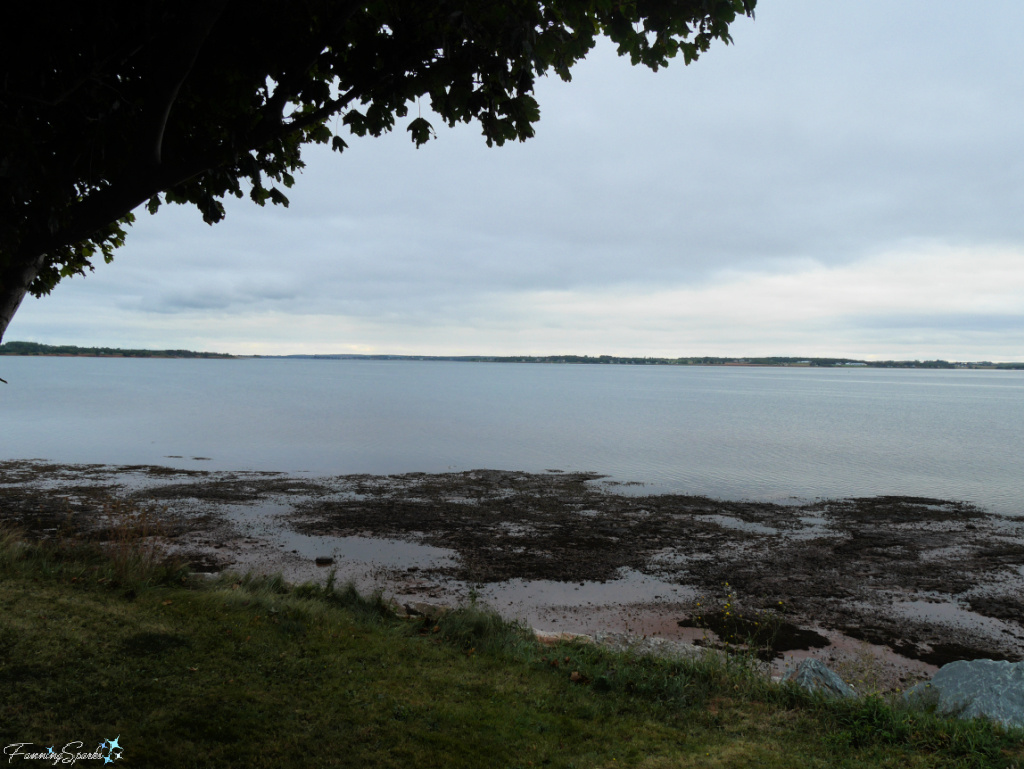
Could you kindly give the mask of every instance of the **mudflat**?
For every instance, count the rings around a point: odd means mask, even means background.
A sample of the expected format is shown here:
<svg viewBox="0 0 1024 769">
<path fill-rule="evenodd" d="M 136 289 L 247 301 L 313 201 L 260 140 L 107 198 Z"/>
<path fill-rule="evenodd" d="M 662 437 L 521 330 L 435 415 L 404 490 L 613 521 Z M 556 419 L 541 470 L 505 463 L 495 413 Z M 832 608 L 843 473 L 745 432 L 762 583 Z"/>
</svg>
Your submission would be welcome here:
<svg viewBox="0 0 1024 769">
<path fill-rule="evenodd" d="M 458 473 L 319 477 L 249 472 L 213 472 L 154 466 L 56 465 L 35 461 L 0 462 L 0 519 L 36 538 L 91 536 L 101 540 L 128 517 L 146 514 L 163 549 L 189 560 L 196 571 L 243 570 L 282 572 L 291 579 L 325 579 L 328 570 L 391 595 L 400 603 L 455 603 L 473 592 L 506 614 L 546 629 L 579 632 L 614 631 L 722 646 L 757 639 L 763 625 L 771 626 L 771 652 L 789 661 L 810 653 L 840 665 L 870 654 L 891 671 L 886 684 L 893 687 L 955 659 L 1024 659 L 1024 519 L 993 515 L 963 502 L 928 498 L 886 497 L 828 500 L 793 505 L 727 501 L 673 494 L 646 495 L 641 487 L 609 484 L 596 474 L 481 470 Z"/>
</svg>

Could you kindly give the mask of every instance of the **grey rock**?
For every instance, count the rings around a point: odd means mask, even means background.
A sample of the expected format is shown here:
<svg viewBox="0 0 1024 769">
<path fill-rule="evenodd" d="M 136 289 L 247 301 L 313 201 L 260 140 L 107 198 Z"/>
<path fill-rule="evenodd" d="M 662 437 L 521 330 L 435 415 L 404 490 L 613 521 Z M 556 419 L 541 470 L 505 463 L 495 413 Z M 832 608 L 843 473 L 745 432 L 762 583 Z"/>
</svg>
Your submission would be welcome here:
<svg viewBox="0 0 1024 769">
<path fill-rule="evenodd" d="M 401 605 L 403 606 L 407 617 L 424 617 L 431 620 L 438 619 L 451 611 L 451 607 L 423 602 L 414 602 Z"/>
<path fill-rule="evenodd" d="M 422 602 L 400 603 L 393 599 L 388 601 L 388 606 L 395 616 L 401 619 L 409 619 L 416 618 L 433 620 L 438 619 L 453 609 L 448 606 Z"/>
<path fill-rule="evenodd" d="M 578 643 L 587 644 L 593 643 L 593 638 L 588 635 L 568 632 L 548 631 L 533 628 L 532 631 L 535 637 L 540 643 L 548 646 L 552 646 L 562 642 Z"/>
<path fill-rule="evenodd" d="M 624 652 L 637 656 L 647 656 L 668 659 L 696 659 L 710 652 L 704 648 L 694 645 L 688 642 L 670 640 L 654 636 L 638 636 L 624 633 L 612 632 L 599 632 L 594 634 L 593 641 L 598 644 L 613 651 Z"/>
<path fill-rule="evenodd" d="M 936 705 L 939 712 L 955 714 L 962 718 L 986 717 L 1007 726 L 1024 727 L 1024 662 L 1011 663 L 1005 661 L 975 660 L 953 662 L 942 667 L 929 682 L 919 684 L 907 691 L 904 696 L 909 701 Z"/>
<path fill-rule="evenodd" d="M 817 659 L 807 658 L 785 676 L 783 681 L 791 681 L 807 691 L 814 693 L 821 693 L 828 697 L 857 697 L 856 691 L 842 680 L 838 675 Z"/>
</svg>

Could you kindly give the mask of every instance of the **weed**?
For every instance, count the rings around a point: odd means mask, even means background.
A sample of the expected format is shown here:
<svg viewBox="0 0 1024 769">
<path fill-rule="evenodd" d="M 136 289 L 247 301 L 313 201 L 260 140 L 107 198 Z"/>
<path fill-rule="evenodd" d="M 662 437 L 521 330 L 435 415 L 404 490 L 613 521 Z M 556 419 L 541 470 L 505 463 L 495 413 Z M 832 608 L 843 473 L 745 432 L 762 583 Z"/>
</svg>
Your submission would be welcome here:
<svg viewBox="0 0 1024 769">
<path fill-rule="evenodd" d="M 704 629 L 703 644 L 707 646 L 721 649 L 735 661 L 757 668 L 756 661 L 767 662 L 779 655 L 779 634 L 783 624 L 781 613 L 784 606 L 783 601 L 777 601 L 776 608 L 744 610 L 728 583 L 724 583 L 725 594 L 723 598 L 716 600 L 701 596 L 696 603 L 696 611 L 689 621 L 681 621 L 680 625 L 691 626 Z M 708 637 L 708 631 L 713 632 L 717 640 Z"/>
<path fill-rule="evenodd" d="M 868 644 L 862 643 L 852 655 L 843 657 L 829 664 L 836 673 L 860 693 L 866 695 L 891 695 L 898 696 L 902 694 L 902 690 L 924 679 L 923 674 L 910 674 L 904 678 L 897 679 Z"/>
<path fill-rule="evenodd" d="M 466 652 L 509 652 L 521 647 L 526 643 L 533 644 L 532 631 L 519 624 L 506 621 L 492 609 L 484 605 L 472 596 L 469 603 L 448 612 L 439 618 L 431 630 L 435 627 L 442 638 Z"/>
<path fill-rule="evenodd" d="M 19 560 L 23 557 L 25 546 L 23 538 L 20 532 L 14 529 L 6 527 L 0 527 L 0 567 L 5 570 L 10 568 Z"/>
<path fill-rule="evenodd" d="M 109 557 L 113 572 L 113 578 L 124 584 L 145 582 L 154 575 L 160 573 L 167 560 L 161 549 L 161 545 L 166 536 L 166 509 L 156 509 L 150 506 L 143 506 L 132 500 L 109 498 L 102 503 L 100 518 L 101 522 L 96 535 Z"/>
<path fill-rule="evenodd" d="M 187 581 L 188 570 L 183 562 L 164 556 L 160 548 L 164 527 L 159 512 L 150 508 L 141 507 L 134 502 L 110 498 L 102 503 L 98 524 L 88 531 L 75 531 L 71 524 L 62 525 L 53 539 L 28 541 L 17 531 L 6 529 L 0 534 L 0 566 L 9 573 L 40 573 L 49 578 L 65 579 L 77 583 L 92 583 L 118 586 L 134 597 L 140 590 L 159 585 L 177 584 Z"/>
</svg>

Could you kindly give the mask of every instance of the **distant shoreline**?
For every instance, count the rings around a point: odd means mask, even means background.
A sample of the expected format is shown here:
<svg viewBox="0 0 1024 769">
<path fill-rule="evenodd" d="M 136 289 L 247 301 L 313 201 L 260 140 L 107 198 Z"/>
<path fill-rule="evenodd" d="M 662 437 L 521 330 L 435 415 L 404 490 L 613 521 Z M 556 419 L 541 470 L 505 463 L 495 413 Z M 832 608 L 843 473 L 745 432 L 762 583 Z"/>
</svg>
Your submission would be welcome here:
<svg viewBox="0 0 1024 769">
<path fill-rule="evenodd" d="M 550 356 L 457 356 L 333 354 L 325 355 L 308 354 L 304 355 L 254 355 L 241 357 L 275 359 L 331 360 L 388 360 L 517 363 L 563 364 L 574 365 L 638 365 L 816 368 L 892 368 L 1024 370 L 1024 362 L 1000 362 L 982 361 L 964 362 L 939 360 L 927 361 L 870 361 L 840 358 L 798 358 L 794 357 L 760 358 L 713 358 L 707 357 L 673 358 L 556 355 Z"/>
<path fill-rule="evenodd" d="M 85 357 L 108 358 L 199 358 L 232 359 L 238 357 L 225 353 L 201 352 L 186 350 L 163 350 L 129 349 L 98 347 L 81 347 L 69 345 L 48 345 L 30 342 L 13 341 L 0 345 L 0 356 L 41 357 Z"/>
<path fill-rule="evenodd" d="M 58 346 L 16 341 L 0 345 L 0 356 L 55 357 L 253 359 L 300 360 L 365 360 L 430 361 L 588 365 L 726 366 L 739 367 L 838 368 L 967 369 L 1004 370 L 1024 370 L 1024 362 L 1014 362 L 925 360 L 904 361 L 898 360 L 874 361 L 828 357 L 684 357 L 676 358 L 570 355 L 528 356 L 442 356 L 420 355 L 358 354 L 239 355 L 185 350 L 155 350 L 96 347 Z"/>
</svg>

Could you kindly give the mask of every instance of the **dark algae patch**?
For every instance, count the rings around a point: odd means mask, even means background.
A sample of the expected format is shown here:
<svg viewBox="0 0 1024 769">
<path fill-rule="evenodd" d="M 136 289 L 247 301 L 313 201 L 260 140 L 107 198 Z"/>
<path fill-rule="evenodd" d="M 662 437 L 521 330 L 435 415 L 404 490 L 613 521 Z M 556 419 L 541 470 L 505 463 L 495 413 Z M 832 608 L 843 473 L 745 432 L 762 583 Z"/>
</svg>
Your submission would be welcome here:
<svg viewBox="0 0 1024 769">
<path fill-rule="evenodd" d="M 644 546 L 623 547 L 622 540 L 633 532 L 631 524 L 617 521 L 614 510 L 595 511 L 592 503 L 606 495 L 587 483 L 600 477 L 592 474 L 534 474 L 487 471 L 454 474 L 343 478 L 344 496 L 298 504 L 293 526 L 301 533 L 348 536 L 365 532 L 384 537 L 415 540 L 454 550 L 460 555 L 460 565 L 448 571 L 448 575 L 473 582 L 495 582 L 515 578 L 566 581 L 595 581 L 613 579 L 619 567 L 642 565 Z"/>
<path fill-rule="evenodd" d="M 1024 659 L 1024 520 L 991 515 L 966 503 L 930 498 L 888 496 L 822 501 L 799 505 L 725 501 L 675 494 L 620 494 L 595 473 L 535 473 L 483 470 L 456 473 L 298 478 L 276 473 L 221 473 L 139 467 L 63 466 L 34 462 L 0 462 L 0 517 L 40 538 L 56 536 L 61 526 L 102 527 L 101 513 L 111 496 L 160 511 L 169 523 L 168 536 L 181 550 L 197 545 L 193 561 L 209 572 L 231 563 L 229 551 L 258 546 L 267 550 L 267 571 L 274 571 L 277 544 L 232 529 L 228 512 L 273 509 L 278 532 L 299 537 L 356 537 L 393 540 L 443 548 L 454 556 L 408 569 L 419 579 L 483 586 L 520 580 L 595 586 L 621 581 L 627 572 L 685 587 L 713 602 L 729 592 L 738 614 L 749 618 L 785 607 L 775 630 L 772 652 L 819 647 L 832 631 L 888 648 L 904 656 L 934 664 L 966 658 Z M 683 602 L 671 622 L 696 624 L 696 615 L 718 638 L 759 634 Z"/>
<path fill-rule="evenodd" d="M 752 651 L 765 662 L 780 656 L 787 651 L 815 649 L 829 646 L 830 642 L 828 638 L 812 630 L 799 627 L 783 619 L 775 612 L 758 611 L 752 616 L 743 616 L 739 612 L 726 609 L 719 609 L 694 614 L 677 621 L 680 627 L 710 630 L 714 635 L 714 640 L 698 639 L 699 645 L 710 645 L 716 648 L 734 649 L 741 653 Z"/>
</svg>

